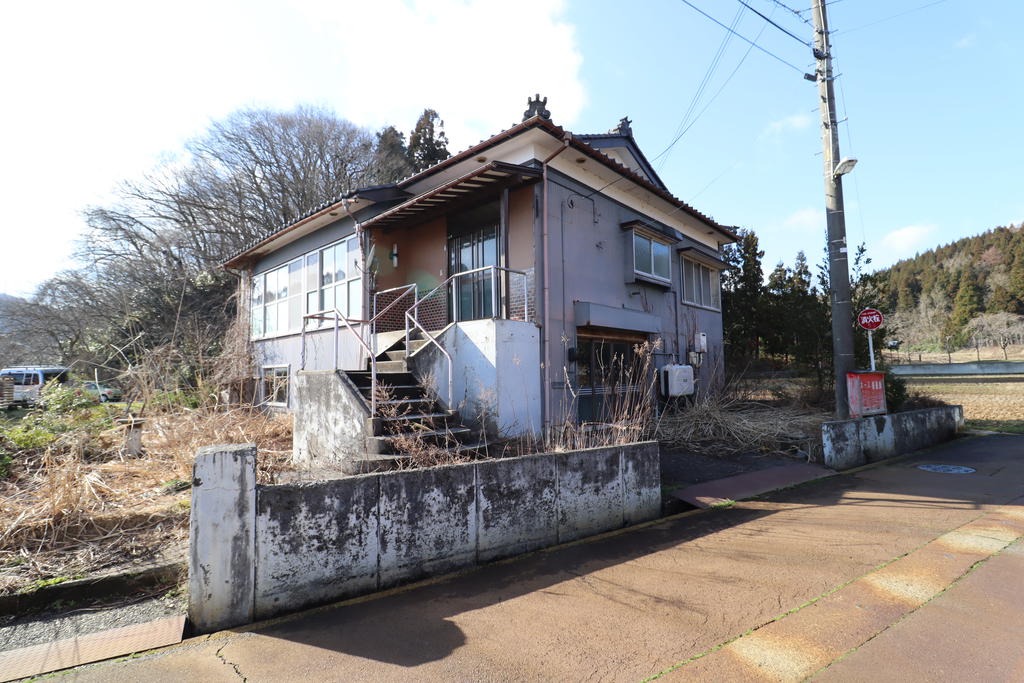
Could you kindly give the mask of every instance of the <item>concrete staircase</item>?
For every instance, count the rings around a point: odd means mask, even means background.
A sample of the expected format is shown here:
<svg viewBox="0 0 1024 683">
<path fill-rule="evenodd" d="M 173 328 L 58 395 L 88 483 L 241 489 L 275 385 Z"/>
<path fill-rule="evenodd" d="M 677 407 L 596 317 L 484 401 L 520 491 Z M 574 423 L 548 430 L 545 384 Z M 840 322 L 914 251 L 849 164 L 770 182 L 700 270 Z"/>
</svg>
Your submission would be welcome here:
<svg viewBox="0 0 1024 683">
<path fill-rule="evenodd" d="M 370 418 L 371 436 L 367 437 L 367 454 L 371 457 L 366 462 L 365 469 L 378 469 L 395 465 L 412 456 L 402 452 L 403 445 L 415 448 L 438 448 L 452 453 L 475 454 L 487 447 L 479 432 L 462 424 L 456 411 L 445 409 L 409 369 L 406 360 L 409 350 L 405 346 L 405 338 L 400 338 L 377 356 L 377 372 L 378 394 L 377 415 Z M 347 371 L 346 374 L 359 391 L 369 409 L 371 393 L 371 374 L 368 361 L 366 371 Z M 410 344 L 413 353 L 428 342 L 414 339 Z"/>
</svg>

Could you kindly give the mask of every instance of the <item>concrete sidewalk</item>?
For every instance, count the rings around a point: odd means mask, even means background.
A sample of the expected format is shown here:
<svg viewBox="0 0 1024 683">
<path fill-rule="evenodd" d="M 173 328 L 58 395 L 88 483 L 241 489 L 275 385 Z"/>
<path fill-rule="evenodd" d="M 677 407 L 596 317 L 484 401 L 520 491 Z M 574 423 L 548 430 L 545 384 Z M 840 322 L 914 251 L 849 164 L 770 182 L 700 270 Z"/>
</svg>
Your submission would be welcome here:
<svg viewBox="0 0 1024 683">
<path fill-rule="evenodd" d="M 65 680 L 86 681 L 373 680 L 445 679 L 468 680 L 604 679 L 638 681 L 657 675 L 678 680 L 798 680 L 812 674 L 838 679 L 882 679 L 898 661 L 881 648 L 901 649 L 901 638 L 927 640 L 941 624 L 924 618 L 955 598 L 977 606 L 986 584 L 1006 584 L 998 599 L 974 614 L 973 631 L 1005 628 L 1005 639 L 1021 632 L 1019 623 L 1005 620 L 1017 603 L 1007 602 L 1024 587 L 1024 575 L 1005 558 L 1020 556 L 1015 542 L 1024 534 L 1024 437 L 992 436 L 957 441 L 905 460 L 823 480 L 735 506 L 682 517 L 472 571 L 440 581 L 306 613 L 244 631 L 217 634 L 130 661 L 94 665 L 69 672 Z M 959 475 L 921 471 L 915 466 L 925 462 L 971 466 L 976 473 Z M 1019 671 L 1022 655 L 1009 644 L 998 649 L 1006 672 Z M 900 680 L 912 680 L 918 650 L 904 651 Z M 999 643 L 976 635 L 979 657 Z M 917 668 L 923 681 L 934 669 Z M 965 592 L 982 581 L 978 595 Z"/>
</svg>

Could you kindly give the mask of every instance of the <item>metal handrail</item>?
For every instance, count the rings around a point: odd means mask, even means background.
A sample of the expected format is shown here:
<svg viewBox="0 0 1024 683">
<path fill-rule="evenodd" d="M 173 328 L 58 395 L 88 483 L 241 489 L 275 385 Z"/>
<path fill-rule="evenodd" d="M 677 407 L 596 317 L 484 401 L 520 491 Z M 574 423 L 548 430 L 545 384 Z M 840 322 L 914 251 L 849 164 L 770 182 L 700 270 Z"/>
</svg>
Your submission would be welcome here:
<svg viewBox="0 0 1024 683">
<path fill-rule="evenodd" d="M 410 311 L 418 321 L 418 307 L 442 288 L 451 283 L 457 278 L 485 271 L 491 271 L 492 287 L 492 310 L 497 318 L 497 301 L 496 272 L 501 271 L 509 273 L 523 275 L 523 320 L 528 321 L 528 291 L 527 272 L 492 265 L 477 268 L 453 274 L 424 296 L 417 299 L 416 303 L 406 311 L 407 319 Z M 406 347 L 408 352 L 409 342 L 409 326 L 407 322 L 406 329 Z"/>
<path fill-rule="evenodd" d="M 496 275 L 498 271 L 523 275 L 523 321 L 528 320 L 528 285 L 525 272 L 492 265 L 459 272 L 450 276 L 427 294 L 417 300 L 405 313 L 406 324 L 405 329 L 406 350 L 407 358 L 411 353 L 411 329 L 418 328 L 425 336 L 427 341 L 437 347 L 445 357 L 447 361 L 448 377 L 448 397 L 449 405 L 453 400 L 453 362 L 450 355 L 437 340 L 418 320 L 418 308 L 420 304 L 428 299 L 441 289 L 461 277 L 487 271 L 491 271 L 492 293 L 492 312 L 498 317 L 498 305 Z"/>
<path fill-rule="evenodd" d="M 415 305 L 418 299 L 418 283 L 411 283 L 413 284 L 404 285 L 374 292 L 373 297 L 373 310 L 376 311 L 377 307 L 377 297 L 382 294 L 388 293 L 401 290 L 406 290 L 383 309 L 375 314 L 371 320 L 373 321 L 373 327 L 371 331 L 374 352 L 376 355 L 376 321 L 379 316 L 386 312 L 407 294 L 411 291 L 413 294 L 413 305 Z"/>
<path fill-rule="evenodd" d="M 453 394 L 453 362 L 451 356 L 429 332 L 420 323 L 407 309 L 405 314 L 406 318 L 406 338 L 409 339 L 409 324 L 410 322 L 421 330 L 427 339 L 429 343 L 433 343 L 447 359 L 448 379 L 448 393 L 447 397 L 448 403 L 448 408 L 451 408 L 454 399 Z M 410 351 L 410 348 L 407 341 L 406 348 L 407 358 Z"/>
<path fill-rule="evenodd" d="M 403 293 L 368 320 L 347 318 L 336 308 L 306 315 L 302 318 L 301 341 L 301 355 L 300 370 L 304 370 L 306 362 L 306 320 L 313 319 L 323 320 L 333 317 L 334 321 L 334 370 L 338 371 L 338 365 L 340 320 L 353 335 L 369 356 L 371 368 L 371 385 L 370 390 L 371 416 L 376 416 L 377 388 L 377 361 L 375 349 L 376 343 L 375 335 L 373 339 L 373 349 L 352 326 L 352 323 L 363 324 L 370 330 L 375 329 L 376 320 L 398 303 L 406 295 Z M 406 289 L 406 293 L 419 291 L 416 283 L 383 291 L 392 291 L 400 289 Z"/>
</svg>

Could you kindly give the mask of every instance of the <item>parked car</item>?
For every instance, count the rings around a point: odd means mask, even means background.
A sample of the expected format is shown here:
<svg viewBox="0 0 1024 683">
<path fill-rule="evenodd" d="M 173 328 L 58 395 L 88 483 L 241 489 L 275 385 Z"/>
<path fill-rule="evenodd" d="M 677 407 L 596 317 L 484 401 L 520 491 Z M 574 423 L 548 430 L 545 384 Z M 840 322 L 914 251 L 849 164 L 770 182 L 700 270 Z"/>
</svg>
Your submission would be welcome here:
<svg viewBox="0 0 1024 683">
<path fill-rule="evenodd" d="M 113 386 L 90 381 L 83 384 L 83 389 L 88 393 L 97 397 L 100 402 L 119 401 L 123 399 L 123 393 L 121 389 Z"/>
<path fill-rule="evenodd" d="M 14 382 L 14 402 L 27 407 L 34 405 L 38 402 L 41 390 L 48 383 L 52 381 L 65 385 L 69 380 L 69 368 L 57 366 L 17 366 L 0 369 L 0 376 L 10 376 Z"/>
</svg>

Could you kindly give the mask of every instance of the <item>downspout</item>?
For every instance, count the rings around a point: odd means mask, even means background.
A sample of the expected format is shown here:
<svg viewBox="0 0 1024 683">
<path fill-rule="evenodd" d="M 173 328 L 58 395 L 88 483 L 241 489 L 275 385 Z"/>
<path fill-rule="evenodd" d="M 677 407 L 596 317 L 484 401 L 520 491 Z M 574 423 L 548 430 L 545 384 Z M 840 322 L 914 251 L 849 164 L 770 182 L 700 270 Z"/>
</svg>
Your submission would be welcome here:
<svg viewBox="0 0 1024 683">
<path fill-rule="evenodd" d="M 543 201 L 542 241 L 543 275 L 543 343 L 542 354 L 543 372 L 542 401 L 543 413 L 542 420 L 545 434 L 550 424 L 551 415 L 550 388 L 550 317 L 549 313 L 550 303 L 550 287 L 548 211 L 548 165 L 557 156 L 568 148 L 572 138 L 571 134 L 566 133 L 562 141 L 562 146 L 545 159 L 542 163 Z"/>
</svg>

